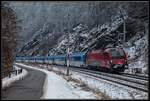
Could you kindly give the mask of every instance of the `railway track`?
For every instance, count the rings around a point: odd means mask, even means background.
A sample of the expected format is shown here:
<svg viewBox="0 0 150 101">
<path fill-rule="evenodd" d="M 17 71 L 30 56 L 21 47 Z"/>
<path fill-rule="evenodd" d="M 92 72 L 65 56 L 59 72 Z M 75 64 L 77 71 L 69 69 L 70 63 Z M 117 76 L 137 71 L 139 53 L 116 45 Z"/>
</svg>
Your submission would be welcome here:
<svg viewBox="0 0 150 101">
<path fill-rule="evenodd" d="M 132 78 L 124 76 L 113 74 L 111 74 L 100 72 L 89 70 L 77 68 L 72 69 L 71 67 L 71 70 L 84 74 L 89 75 L 94 77 L 103 79 L 111 82 L 119 84 L 133 88 L 139 90 L 146 92 L 148 92 L 148 81 L 135 78 Z"/>
<path fill-rule="evenodd" d="M 73 71 L 78 72 L 82 74 L 85 74 L 96 78 L 100 78 L 114 83 L 120 84 L 124 86 L 127 86 L 131 88 L 146 92 L 148 92 L 148 78 L 144 76 L 138 76 L 130 74 L 125 73 L 119 74 L 121 75 L 117 74 L 107 73 L 94 70 L 76 67 L 71 67 L 70 69 Z M 57 66 L 58 67 L 64 68 L 67 66 L 62 66 L 58 65 Z M 56 66 L 57 65 L 55 65 L 52 66 Z"/>
<path fill-rule="evenodd" d="M 114 75 L 115 77 L 122 77 L 122 79 L 125 79 L 126 78 L 128 79 L 128 78 L 132 80 L 131 78 L 135 79 L 133 82 L 136 80 L 136 82 L 141 82 L 141 83 L 145 82 L 145 81 L 148 82 L 148 76 L 143 76 L 143 75 L 134 75 L 134 74 L 124 73 L 124 72 L 118 74 L 116 73 L 116 74 L 113 74 L 113 73 L 106 73 L 106 72 L 102 72 L 95 69 L 88 69 L 88 68 L 79 68 L 79 67 L 73 67 L 73 68 L 85 69 L 85 70 L 91 70 L 91 71 L 94 71 L 94 73 L 102 73 L 110 76 L 111 75 L 111 76 Z M 136 79 L 137 79 L 137 80 Z M 140 81 L 139 81 L 140 80 Z"/>
<path fill-rule="evenodd" d="M 122 73 L 122 75 L 129 77 L 140 79 L 149 81 L 148 80 L 148 76 L 144 76 L 140 75 L 136 74 L 138 75 L 126 73 Z"/>
</svg>

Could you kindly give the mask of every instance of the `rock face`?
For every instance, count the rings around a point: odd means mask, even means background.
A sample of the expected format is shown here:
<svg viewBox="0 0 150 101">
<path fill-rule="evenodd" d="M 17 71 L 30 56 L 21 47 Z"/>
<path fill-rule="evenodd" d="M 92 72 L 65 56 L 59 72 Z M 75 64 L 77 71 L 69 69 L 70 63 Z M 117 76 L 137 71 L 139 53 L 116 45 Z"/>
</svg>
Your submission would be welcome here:
<svg viewBox="0 0 150 101">
<path fill-rule="evenodd" d="M 16 12 L 20 12 L 21 17 L 21 11 L 25 11 L 24 16 L 26 13 L 26 17 L 22 18 L 24 22 L 24 26 L 28 27 L 28 25 L 32 28 L 28 30 L 29 31 L 25 30 L 21 33 L 29 33 L 20 36 L 25 39 L 23 44 L 20 44 L 18 55 L 44 55 L 65 54 L 68 46 L 69 45 L 71 51 L 74 52 L 83 51 L 87 51 L 91 49 L 98 49 L 104 47 L 116 45 L 118 44 L 118 35 L 122 35 L 120 34 L 123 33 L 123 24 L 125 19 L 126 29 L 126 42 L 120 41 L 120 42 L 130 57 L 129 60 L 135 63 L 135 62 L 139 61 L 144 61 L 145 65 L 147 64 L 148 56 L 148 49 L 147 51 L 148 45 L 148 9 L 149 5 L 148 2 L 98 2 L 78 3 L 54 3 L 50 4 L 42 3 L 31 3 L 30 6 L 26 4 L 19 4 L 11 2 Z M 18 5 L 24 6 L 20 10 Z M 24 9 L 28 6 L 28 10 Z M 69 34 L 69 40 L 67 39 Z"/>
<path fill-rule="evenodd" d="M 50 33 L 46 30 L 49 28 L 45 29 L 46 24 L 43 28 L 36 32 L 29 42 L 26 43 L 19 51 L 20 54 L 23 55 L 32 55 L 30 56 L 35 55 L 46 55 L 53 45 L 57 43 L 57 38 L 58 40 L 61 35 L 61 33 Z"/>
</svg>

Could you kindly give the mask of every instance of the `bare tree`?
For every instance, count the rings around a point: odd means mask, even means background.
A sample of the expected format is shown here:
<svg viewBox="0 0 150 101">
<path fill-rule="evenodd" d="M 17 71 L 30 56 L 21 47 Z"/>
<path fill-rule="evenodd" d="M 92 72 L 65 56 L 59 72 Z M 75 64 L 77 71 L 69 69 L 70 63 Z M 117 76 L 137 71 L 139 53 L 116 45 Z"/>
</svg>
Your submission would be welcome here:
<svg viewBox="0 0 150 101">
<path fill-rule="evenodd" d="M 13 63 L 15 60 L 16 53 L 17 41 L 18 32 L 20 28 L 17 24 L 18 23 L 16 13 L 9 7 L 9 3 L 7 2 L 2 2 L 1 10 L 2 24 L 1 29 L 2 27 L 1 32 L 1 51 L 2 57 L 1 55 L 2 59 L 2 73 L 7 74 L 8 74 L 8 72 L 12 69 Z"/>
</svg>

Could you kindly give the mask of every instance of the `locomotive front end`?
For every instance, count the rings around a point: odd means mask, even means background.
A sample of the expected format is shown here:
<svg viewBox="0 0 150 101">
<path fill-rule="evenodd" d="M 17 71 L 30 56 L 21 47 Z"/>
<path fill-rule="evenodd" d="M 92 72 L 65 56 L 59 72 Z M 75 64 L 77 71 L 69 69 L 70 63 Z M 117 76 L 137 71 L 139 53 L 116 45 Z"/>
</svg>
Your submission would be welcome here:
<svg viewBox="0 0 150 101">
<path fill-rule="evenodd" d="M 111 66 L 111 69 L 118 72 L 124 72 L 124 70 L 128 68 L 127 60 L 127 56 L 123 49 L 121 48 L 113 48 L 115 49 L 111 49 L 111 58 L 110 62 Z"/>
</svg>

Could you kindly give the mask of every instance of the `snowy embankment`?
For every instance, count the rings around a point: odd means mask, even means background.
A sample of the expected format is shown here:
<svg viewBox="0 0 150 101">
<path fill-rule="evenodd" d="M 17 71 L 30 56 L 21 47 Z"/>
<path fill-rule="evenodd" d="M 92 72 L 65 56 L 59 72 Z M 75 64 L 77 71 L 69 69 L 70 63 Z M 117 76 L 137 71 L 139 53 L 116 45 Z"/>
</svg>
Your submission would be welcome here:
<svg viewBox="0 0 150 101">
<path fill-rule="evenodd" d="M 100 97 L 94 94 L 93 93 L 93 92 L 89 90 L 87 91 L 88 90 L 83 90 L 83 89 L 73 82 L 67 82 L 65 79 L 53 72 L 48 71 L 44 69 L 44 67 L 43 65 L 43 69 L 40 69 L 36 67 L 30 66 L 25 65 L 20 63 L 16 63 L 17 65 L 21 65 L 27 67 L 25 68 L 30 68 L 42 71 L 42 72 L 46 73 L 47 77 L 46 77 L 43 89 L 44 94 L 43 95 L 41 98 L 42 99 L 84 99 L 82 98 L 87 99 L 95 99 L 99 98 L 100 100 Z"/>
<path fill-rule="evenodd" d="M 3 89 L 10 86 L 11 84 L 25 77 L 28 73 L 24 68 L 22 71 L 23 72 L 17 75 L 13 74 L 12 73 L 11 78 L 7 77 L 3 78 L 2 81 L 2 89 Z M 19 67 L 15 66 L 16 70 L 21 69 Z"/>
<path fill-rule="evenodd" d="M 48 73 L 44 87 L 44 91 L 46 91 L 44 95 L 40 98 L 43 99 L 64 99 L 62 98 L 68 99 L 72 99 L 87 98 L 93 98 L 93 99 L 95 98 L 94 95 L 93 96 L 91 92 L 86 92 L 79 89 L 73 87 L 72 85 L 68 84 L 68 82 L 64 79 L 56 74 L 52 72 L 46 72 Z"/>
<path fill-rule="evenodd" d="M 125 86 L 114 83 L 98 78 L 92 77 L 87 75 L 72 71 L 73 70 L 70 70 L 70 74 L 71 78 L 77 79 L 81 81 L 79 82 L 82 82 L 88 85 L 90 88 L 99 90 L 103 93 L 108 96 L 112 99 L 147 99 L 148 97 L 148 93 L 133 89 L 130 88 Z M 66 71 L 64 68 L 60 68 L 53 66 L 54 67 L 50 66 L 52 67 L 49 66 L 49 70 L 50 69 L 54 71 L 59 71 L 63 73 L 67 72 Z"/>
</svg>

